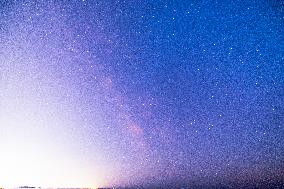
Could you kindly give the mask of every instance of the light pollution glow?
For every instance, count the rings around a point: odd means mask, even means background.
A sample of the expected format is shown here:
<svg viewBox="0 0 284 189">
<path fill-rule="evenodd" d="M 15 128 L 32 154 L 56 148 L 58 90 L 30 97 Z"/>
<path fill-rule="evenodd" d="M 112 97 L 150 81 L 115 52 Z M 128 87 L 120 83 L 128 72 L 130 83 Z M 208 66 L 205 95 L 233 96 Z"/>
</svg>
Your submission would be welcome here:
<svg viewBox="0 0 284 189">
<path fill-rule="evenodd" d="M 0 89 L 0 147 L 1 151 L 0 160 L 0 186 L 10 187 L 26 185 L 46 187 L 100 187 L 115 183 L 118 173 L 118 167 L 114 162 L 115 156 L 109 156 L 105 154 L 116 152 L 105 145 L 109 141 L 101 141 L 105 126 L 104 108 L 99 106 L 92 108 L 92 120 L 81 111 L 80 106 L 85 103 L 81 96 L 82 84 L 76 75 L 79 71 L 74 63 L 78 59 L 82 62 L 91 61 L 92 65 L 96 60 L 85 54 L 79 58 L 64 50 L 69 45 L 68 41 L 73 31 L 65 27 L 62 18 L 58 18 L 53 11 L 57 8 L 52 6 L 43 12 L 39 20 L 35 19 L 31 24 L 21 20 L 31 10 L 16 10 L 20 15 L 7 18 L 9 22 L 6 26 L 6 34 L 1 36 L 0 59 L 1 72 Z M 105 86 L 109 91 L 109 78 L 105 78 L 98 90 L 104 90 Z M 49 29 L 52 31 L 40 41 L 41 32 Z M 57 32 L 64 30 L 65 39 L 59 39 Z M 76 70 L 71 77 L 75 77 L 76 81 L 70 80 L 67 72 Z M 108 135 L 114 140 L 118 139 L 119 133 L 116 135 Z M 132 130 L 141 132 L 139 128 L 131 125 Z M 51 25 L 49 17 L 53 18 L 55 25 Z M 82 45 L 77 44 L 77 48 L 86 48 Z M 64 40 L 68 44 L 63 44 Z M 99 99 L 100 94 L 96 94 Z M 80 90 L 75 87 L 79 86 Z"/>
</svg>

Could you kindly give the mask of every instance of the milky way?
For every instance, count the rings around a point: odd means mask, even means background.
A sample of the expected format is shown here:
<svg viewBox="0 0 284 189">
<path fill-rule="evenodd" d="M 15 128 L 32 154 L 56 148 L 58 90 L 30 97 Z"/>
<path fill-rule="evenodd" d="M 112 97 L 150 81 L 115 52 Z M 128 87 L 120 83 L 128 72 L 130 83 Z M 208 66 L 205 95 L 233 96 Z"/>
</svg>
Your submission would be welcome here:
<svg viewBox="0 0 284 189">
<path fill-rule="evenodd" d="M 275 1 L 266 1 L 250 2 L 234 1 L 229 3 L 224 1 L 108 1 L 83 0 L 61 1 L 15 1 L 0 1 L 0 171 L 0 185 L 12 187 L 24 185 L 48 187 L 88 187 L 139 186 L 147 188 L 154 187 L 219 187 L 284 186 L 284 76 L 283 3 Z"/>
</svg>

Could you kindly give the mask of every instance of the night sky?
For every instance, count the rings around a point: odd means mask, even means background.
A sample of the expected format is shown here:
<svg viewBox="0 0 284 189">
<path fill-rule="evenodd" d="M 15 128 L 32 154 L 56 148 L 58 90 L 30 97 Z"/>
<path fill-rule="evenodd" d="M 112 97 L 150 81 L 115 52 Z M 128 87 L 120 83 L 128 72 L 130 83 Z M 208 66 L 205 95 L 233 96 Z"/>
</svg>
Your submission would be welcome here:
<svg viewBox="0 0 284 189">
<path fill-rule="evenodd" d="M 82 187 L 108 187 L 119 186 L 152 188 L 189 187 L 284 187 L 284 2 L 275 0 L 243 1 L 208 0 L 204 1 L 189 0 L 43 0 L 0 0 L 0 186 Z"/>
</svg>

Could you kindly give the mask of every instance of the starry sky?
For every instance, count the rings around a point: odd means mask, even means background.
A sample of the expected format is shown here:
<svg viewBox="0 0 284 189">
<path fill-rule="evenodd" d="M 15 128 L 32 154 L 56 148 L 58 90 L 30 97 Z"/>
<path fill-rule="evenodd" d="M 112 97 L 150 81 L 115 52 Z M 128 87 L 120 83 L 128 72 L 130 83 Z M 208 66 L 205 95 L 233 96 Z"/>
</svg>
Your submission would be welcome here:
<svg viewBox="0 0 284 189">
<path fill-rule="evenodd" d="M 284 186 L 284 1 L 269 0 L 251 1 L 199 0 L 60 0 L 0 0 L 0 185 L 11 187 L 25 185 L 48 187 L 111 187 L 116 186 L 153 188 L 188 187 L 251 187 Z"/>
</svg>

